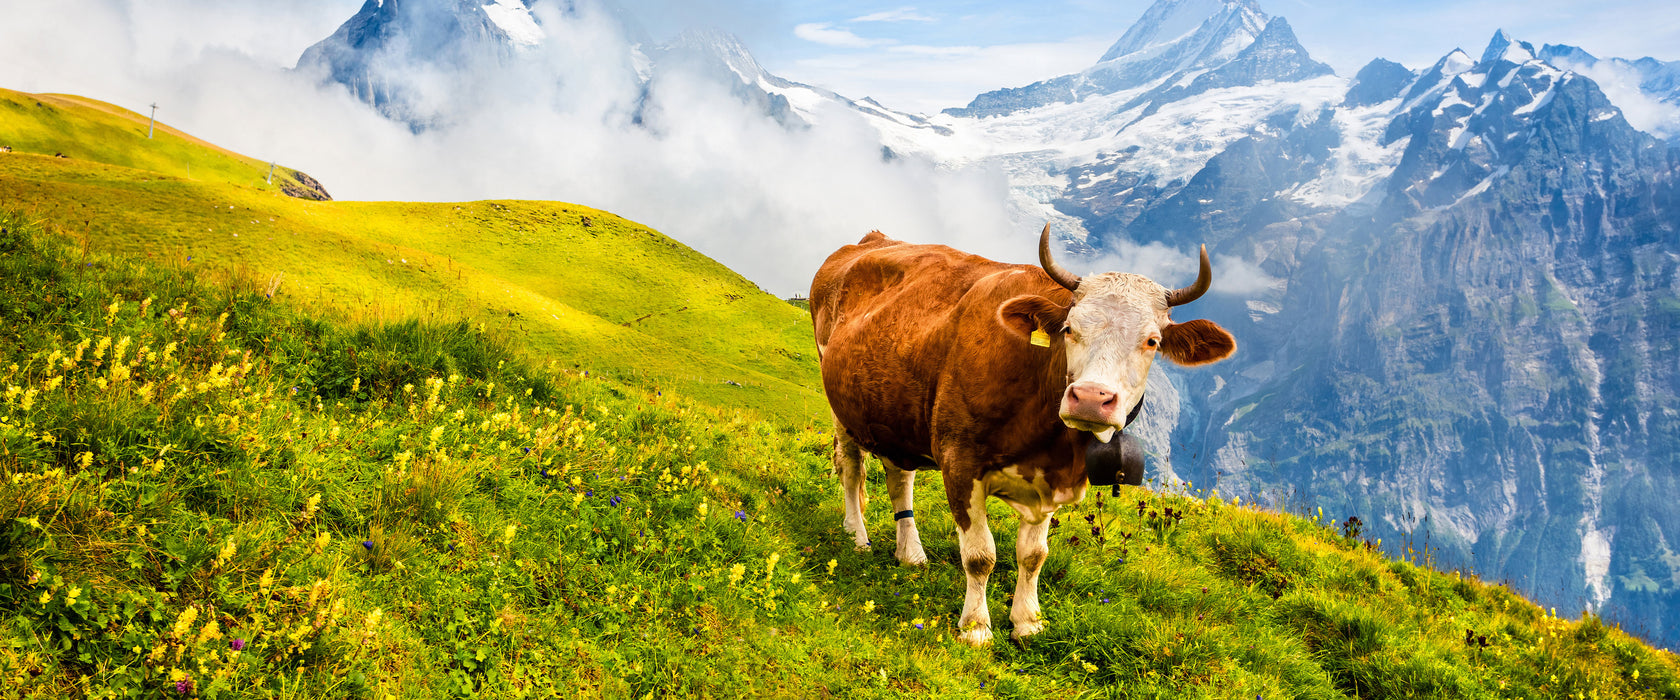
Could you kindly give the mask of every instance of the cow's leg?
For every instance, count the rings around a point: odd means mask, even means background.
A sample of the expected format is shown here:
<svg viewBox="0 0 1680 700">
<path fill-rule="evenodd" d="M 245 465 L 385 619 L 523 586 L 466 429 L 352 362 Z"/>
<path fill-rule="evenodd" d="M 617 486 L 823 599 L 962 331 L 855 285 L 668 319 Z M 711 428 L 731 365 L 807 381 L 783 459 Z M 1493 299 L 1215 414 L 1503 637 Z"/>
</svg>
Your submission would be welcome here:
<svg viewBox="0 0 1680 700">
<path fill-rule="evenodd" d="M 960 641 L 979 647 L 990 642 L 992 634 L 987 597 L 987 583 L 996 560 L 995 544 L 989 527 L 985 504 L 987 495 L 979 484 L 972 479 L 965 480 L 955 477 L 948 470 L 945 474 L 947 496 L 958 527 L 959 547 L 966 576 L 966 590 L 963 610 L 958 622 Z"/>
<path fill-rule="evenodd" d="M 836 418 L 833 461 L 840 483 L 845 505 L 843 521 L 846 531 L 853 535 L 855 546 L 860 549 L 868 549 L 870 544 L 864 519 L 863 510 L 866 500 L 864 462 L 861 448 L 847 433 Z"/>
<path fill-rule="evenodd" d="M 1023 518 L 1020 522 L 1016 547 L 1018 578 L 1011 613 L 1011 620 L 1014 626 L 1012 637 L 1018 640 L 1040 632 L 1044 628 L 1037 594 L 1038 580 L 1041 569 L 1048 555 L 1047 538 L 1050 520 L 1047 514 L 1035 523 Z"/>
<path fill-rule="evenodd" d="M 886 483 L 896 523 L 896 557 L 903 565 L 914 566 L 926 564 L 927 560 L 913 514 L 915 471 L 901 469 L 895 464 L 883 458 L 886 469 Z"/>
</svg>

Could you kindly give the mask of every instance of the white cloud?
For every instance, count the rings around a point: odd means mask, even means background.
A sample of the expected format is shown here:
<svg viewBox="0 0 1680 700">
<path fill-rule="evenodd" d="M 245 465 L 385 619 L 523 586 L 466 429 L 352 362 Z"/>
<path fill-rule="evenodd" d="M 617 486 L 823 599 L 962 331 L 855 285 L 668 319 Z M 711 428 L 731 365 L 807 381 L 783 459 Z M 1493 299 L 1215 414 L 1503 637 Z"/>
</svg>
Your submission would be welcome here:
<svg viewBox="0 0 1680 700">
<path fill-rule="evenodd" d="M 848 29 L 834 27 L 828 23 L 803 23 L 795 26 L 794 33 L 798 38 L 811 42 L 832 47 L 862 49 L 893 43 L 889 40 L 870 39 L 859 36 Z"/>
<path fill-rule="evenodd" d="M 855 23 L 860 22 L 932 22 L 937 21 L 932 17 L 918 12 L 916 8 L 907 6 L 892 10 L 877 12 L 854 18 L 850 21 Z"/>
<path fill-rule="evenodd" d="M 849 96 L 871 96 L 891 108 L 931 114 L 945 108 L 966 105 L 975 95 L 1004 87 L 1016 87 L 1089 68 L 1112 41 L 1111 37 L 1075 37 L 1066 41 L 975 46 L 934 46 L 907 44 L 887 47 L 884 51 L 835 53 L 796 61 L 778 73 L 789 79 L 819 85 Z"/>
<path fill-rule="evenodd" d="M 1559 60 L 1559 67 L 1575 71 L 1593 80 L 1612 103 L 1622 110 L 1623 116 L 1634 128 L 1665 138 L 1680 137 L 1680 106 L 1663 102 L 1653 98 L 1639 88 L 1640 76 L 1630 67 L 1614 63 L 1608 60 L 1601 60 L 1590 66 Z"/>
<path fill-rule="evenodd" d="M 1186 286 L 1194 282 L 1198 272 L 1199 258 L 1197 249 L 1181 251 L 1157 242 L 1141 245 L 1128 241 L 1121 241 L 1111 249 L 1094 258 L 1082 260 L 1069 258 L 1065 265 L 1077 274 L 1089 274 L 1111 271 L 1144 275 L 1169 288 Z M 1276 289 L 1282 282 L 1267 274 L 1256 265 L 1239 257 L 1212 254 L 1211 264 L 1214 275 L 1210 293 L 1252 297 L 1268 290 Z"/>
</svg>

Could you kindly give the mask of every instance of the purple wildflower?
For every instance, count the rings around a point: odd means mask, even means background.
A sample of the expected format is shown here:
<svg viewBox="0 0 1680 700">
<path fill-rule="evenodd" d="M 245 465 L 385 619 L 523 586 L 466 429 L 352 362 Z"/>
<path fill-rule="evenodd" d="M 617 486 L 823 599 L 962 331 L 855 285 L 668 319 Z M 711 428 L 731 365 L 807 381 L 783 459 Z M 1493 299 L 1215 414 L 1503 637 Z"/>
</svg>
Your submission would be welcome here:
<svg viewBox="0 0 1680 700">
<path fill-rule="evenodd" d="M 236 651 L 241 651 L 245 649 L 247 644 L 243 638 L 235 638 L 230 641 L 230 648 Z"/>
<path fill-rule="evenodd" d="M 368 541 L 364 541 L 361 543 L 364 549 L 371 551 L 374 547 L 374 543 L 370 540 Z"/>
<path fill-rule="evenodd" d="M 178 693 L 185 694 L 192 692 L 193 688 L 193 683 L 190 678 L 175 682 L 175 686 Z"/>
<path fill-rule="evenodd" d="M 742 511 L 736 511 L 734 515 L 736 519 L 744 521 L 748 519 L 746 514 Z"/>
<path fill-rule="evenodd" d="M 588 497 L 592 497 L 593 495 L 593 491 L 591 490 L 587 490 L 584 494 L 586 498 Z"/>
<path fill-rule="evenodd" d="M 616 507 L 621 503 L 621 497 L 616 495 L 610 499 L 611 506 Z"/>
<path fill-rule="evenodd" d="M 529 447 L 524 447 L 523 450 L 525 454 L 529 454 L 531 452 L 531 448 Z"/>
</svg>

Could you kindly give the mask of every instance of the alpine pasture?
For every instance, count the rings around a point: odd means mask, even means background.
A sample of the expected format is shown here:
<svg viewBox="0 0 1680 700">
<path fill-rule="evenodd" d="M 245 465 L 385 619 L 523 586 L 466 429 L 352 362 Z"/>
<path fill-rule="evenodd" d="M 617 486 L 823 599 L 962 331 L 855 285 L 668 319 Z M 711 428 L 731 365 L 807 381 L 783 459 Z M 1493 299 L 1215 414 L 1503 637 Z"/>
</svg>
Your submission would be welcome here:
<svg viewBox="0 0 1680 700">
<path fill-rule="evenodd" d="M 0 697 L 845 697 L 1680 698 L 1677 659 L 1578 611 L 1544 611 L 1505 587 L 1429 567 L 1426 553 L 1365 541 L 1352 514 L 1278 512 L 1188 484 L 1104 491 L 1059 514 L 1040 589 L 1049 628 L 1022 648 L 1002 641 L 978 650 L 954 641 L 963 583 L 953 527 L 934 476 L 924 474 L 921 525 L 930 565 L 897 567 L 879 465 L 869 467 L 873 551 L 856 551 L 844 534 L 808 315 L 668 237 L 588 206 L 553 202 L 319 202 L 286 197 L 264 180 L 267 165 L 190 139 L 146 140 L 144 119 L 88 99 L 8 94 L 0 105 L 0 169 Z M 994 586 L 994 624 L 1006 630 L 1007 587 Z M 998 527 L 1000 552 L 1012 550 L 1013 528 Z M 1003 556 L 994 579 L 1008 582 L 1013 559 Z M 994 500 L 992 518 L 1013 518 Z"/>
</svg>

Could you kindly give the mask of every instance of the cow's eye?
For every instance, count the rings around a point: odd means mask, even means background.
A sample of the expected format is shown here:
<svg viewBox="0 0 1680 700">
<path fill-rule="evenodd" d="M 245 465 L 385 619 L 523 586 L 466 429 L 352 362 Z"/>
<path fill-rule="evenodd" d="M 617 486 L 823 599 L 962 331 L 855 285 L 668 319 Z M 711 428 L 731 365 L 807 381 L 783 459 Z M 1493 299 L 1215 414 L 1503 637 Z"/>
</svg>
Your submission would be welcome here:
<svg viewBox="0 0 1680 700">
<path fill-rule="evenodd" d="M 1147 340 L 1147 346 L 1151 348 L 1156 348 L 1159 344 L 1159 339 L 1152 337 Z"/>
</svg>

